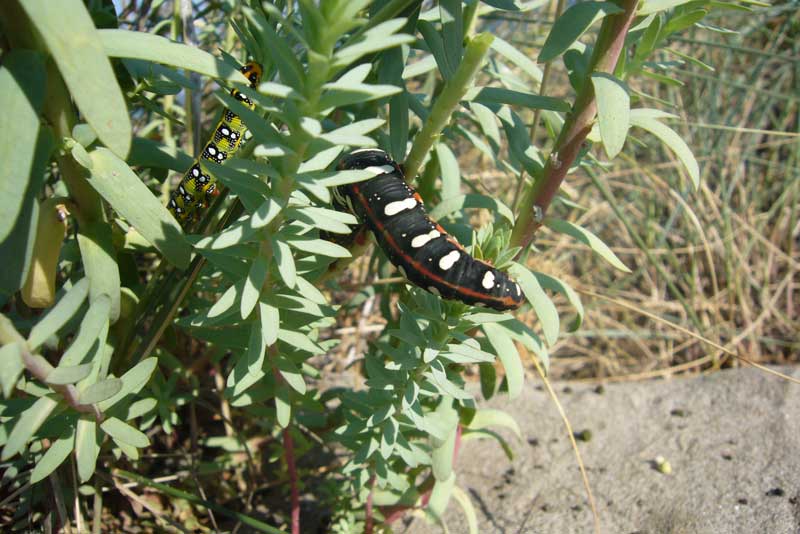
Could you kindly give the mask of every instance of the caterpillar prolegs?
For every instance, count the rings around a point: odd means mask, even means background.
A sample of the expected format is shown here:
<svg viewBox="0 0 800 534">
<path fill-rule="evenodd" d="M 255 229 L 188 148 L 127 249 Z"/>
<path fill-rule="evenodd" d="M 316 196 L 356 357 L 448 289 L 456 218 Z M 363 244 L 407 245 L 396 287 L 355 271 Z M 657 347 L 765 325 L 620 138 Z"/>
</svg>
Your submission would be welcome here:
<svg viewBox="0 0 800 534">
<path fill-rule="evenodd" d="M 348 154 L 339 165 L 339 169 L 370 169 L 380 174 L 366 181 L 339 186 L 333 193 L 337 207 L 349 211 L 372 231 L 380 247 L 405 278 L 414 284 L 432 293 L 447 299 L 458 300 L 471 305 L 483 305 L 500 311 L 518 308 L 525 301 L 520 286 L 505 273 L 485 262 L 474 258 L 437 223 L 428 216 L 419 194 L 406 184 L 401 167 L 383 150 L 365 149 Z"/>
<path fill-rule="evenodd" d="M 221 163 L 237 151 L 241 143 L 246 127 L 239 116 L 226 107 L 214 131 L 213 137 L 207 142 L 200 155 L 193 163 L 171 195 L 167 205 L 168 209 L 179 222 L 183 223 L 199 211 L 196 210 L 207 205 L 209 198 L 216 194 L 216 180 L 206 165 L 206 161 Z M 250 87 L 256 87 L 262 77 L 262 67 L 258 63 L 250 62 L 239 69 L 250 82 Z M 231 90 L 231 95 L 250 109 L 254 109 L 255 105 L 249 98 L 235 88 Z"/>
</svg>

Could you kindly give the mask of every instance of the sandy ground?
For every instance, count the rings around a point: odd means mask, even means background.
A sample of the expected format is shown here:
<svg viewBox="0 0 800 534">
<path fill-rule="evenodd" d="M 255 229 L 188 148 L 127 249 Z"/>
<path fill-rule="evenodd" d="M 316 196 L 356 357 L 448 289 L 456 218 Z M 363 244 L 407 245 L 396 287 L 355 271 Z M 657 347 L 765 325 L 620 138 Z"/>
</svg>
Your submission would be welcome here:
<svg viewBox="0 0 800 534">
<path fill-rule="evenodd" d="M 692 533 L 800 533 L 800 386 L 751 368 L 745 368 L 697 377 L 634 383 L 607 384 L 600 393 L 594 386 L 554 384 L 575 431 L 591 430 L 589 442 L 578 442 L 598 508 L 602 532 L 631 534 Z M 592 517 L 577 464 L 557 410 L 543 389 L 531 378 L 523 394 L 512 402 L 503 396 L 491 400 L 486 406 L 505 409 L 515 417 L 523 431 L 522 441 L 505 431 L 517 457 L 511 463 L 494 440 L 469 441 L 462 446 L 457 463 L 458 485 L 469 494 L 475 508 L 480 533 L 532 534 L 593 532 Z M 394 525 L 396 533 L 419 534 L 442 531 L 418 516 Z M 444 519 L 452 534 L 468 533 L 465 518 L 458 504 L 452 499 Z M 672 465 L 671 475 L 657 471 L 654 460 L 660 455 Z M 800 368 L 785 368 L 780 370 L 800 379 Z"/>
</svg>

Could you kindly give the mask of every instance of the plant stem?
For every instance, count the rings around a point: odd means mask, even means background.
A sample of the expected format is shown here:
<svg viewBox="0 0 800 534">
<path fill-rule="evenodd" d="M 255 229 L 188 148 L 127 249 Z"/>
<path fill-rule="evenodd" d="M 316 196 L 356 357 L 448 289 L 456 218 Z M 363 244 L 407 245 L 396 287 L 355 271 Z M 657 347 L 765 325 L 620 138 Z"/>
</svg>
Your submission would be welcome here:
<svg viewBox="0 0 800 534">
<path fill-rule="evenodd" d="M 616 3 L 625 11 L 618 14 L 605 17 L 601 26 L 586 78 L 575 100 L 572 110 L 568 115 L 544 169 L 542 178 L 537 180 L 522 198 L 517 220 L 512 233 L 510 247 L 522 246 L 518 257 L 528 248 L 545 215 L 568 171 L 575 161 L 590 131 L 596 115 L 596 102 L 594 90 L 590 77 L 593 72 L 613 73 L 623 48 L 627 32 L 635 16 L 638 0 L 618 0 Z"/>
<path fill-rule="evenodd" d="M 300 534 L 300 514 L 299 491 L 297 483 L 298 479 L 295 462 L 293 440 L 290 433 L 290 428 L 283 429 L 283 436 L 285 455 L 289 477 L 291 490 L 291 529 L 292 534 Z"/>
<path fill-rule="evenodd" d="M 419 171 L 424 159 L 448 122 L 462 99 L 471 86 L 475 76 L 482 64 L 485 56 L 495 37 L 488 33 L 481 33 L 472 38 L 466 46 L 463 58 L 454 75 L 445 85 L 437 99 L 423 127 L 415 137 L 413 145 L 404 165 L 404 170 L 407 181 L 413 181 Z"/>
</svg>

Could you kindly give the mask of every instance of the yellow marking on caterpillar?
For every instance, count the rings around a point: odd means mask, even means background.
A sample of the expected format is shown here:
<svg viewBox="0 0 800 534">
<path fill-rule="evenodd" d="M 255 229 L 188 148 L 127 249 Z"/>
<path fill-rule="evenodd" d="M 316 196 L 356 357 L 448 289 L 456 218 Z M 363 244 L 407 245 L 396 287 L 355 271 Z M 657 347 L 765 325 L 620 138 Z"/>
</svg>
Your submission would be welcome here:
<svg viewBox="0 0 800 534">
<path fill-rule="evenodd" d="M 167 205 L 168 209 L 181 224 L 198 214 L 201 208 L 206 207 L 210 198 L 218 193 L 216 186 L 216 180 L 205 163 L 206 160 L 221 164 L 239 149 L 243 137 L 247 129 L 239 116 L 229 109 L 225 108 L 211 138 L 185 174 L 177 188 L 172 192 Z M 254 62 L 250 62 L 240 68 L 240 72 L 248 79 L 251 87 L 255 88 L 259 82 L 263 73 L 262 66 Z M 246 96 L 237 89 L 231 89 L 231 95 L 251 110 L 255 108 L 255 104 Z"/>
</svg>

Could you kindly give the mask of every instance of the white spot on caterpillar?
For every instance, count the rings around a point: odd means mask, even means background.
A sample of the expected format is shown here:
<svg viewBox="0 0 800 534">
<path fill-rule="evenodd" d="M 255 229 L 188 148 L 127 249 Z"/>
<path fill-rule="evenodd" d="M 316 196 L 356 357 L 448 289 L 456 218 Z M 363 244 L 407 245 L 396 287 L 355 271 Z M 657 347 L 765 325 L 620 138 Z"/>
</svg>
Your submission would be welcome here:
<svg viewBox="0 0 800 534">
<path fill-rule="evenodd" d="M 377 176 L 394 172 L 394 167 L 390 165 L 383 165 L 379 166 L 368 166 L 365 170 L 373 173 Z"/>
<path fill-rule="evenodd" d="M 392 216 L 397 214 L 405 210 L 413 209 L 417 204 L 416 199 L 412 198 L 406 198 L 406 199 L 399 201 L 392 202 L 386 205 L 384 209 L 384 214 L 387 216 Z"/>
<path fill-rule="evenodd" d="M 227 127 L 223 126 L 220 130 L 223 136 L 229 136 L 231 132 L 230 131 Z"/>
<path fill-rule="evenodd" d="M 452 250 L 440 259 L 438 263 L 440 269 L 444 270 L 448 270 L 459 260 L 460 256 L 460 252 L 457 250 Z"/>
<path fill-rule="evenodd" d="M 423 246 L 428 243 L 428 242 L 441 236 L 441 233 L 437 230 L 433 230 L 426 234 L 418 235 L 412 239 L 411 244 L 412 248 L 419 248 Z"/>
<path fill-rule="evenodd" d="M 427 290 L 431 293 L 437 296 L 441 296 L 440 292 L 439 291 L 436 287 L 432 286 L 428 286 Z"/>
<path fill-rule="evenodd" d="M 215 147 L 210 145 L 207 148 L 208 153 L 213 156 L 217 153 L 217 151 Z"/>
<path fill-rule="evenodd" d="M 494 287 L 495 283 L 495 274 L 490 270 L 485 273 L 485 274 L 482 280 L 482 286 L 486 289 L 490 289 Z"/>
</svg>

